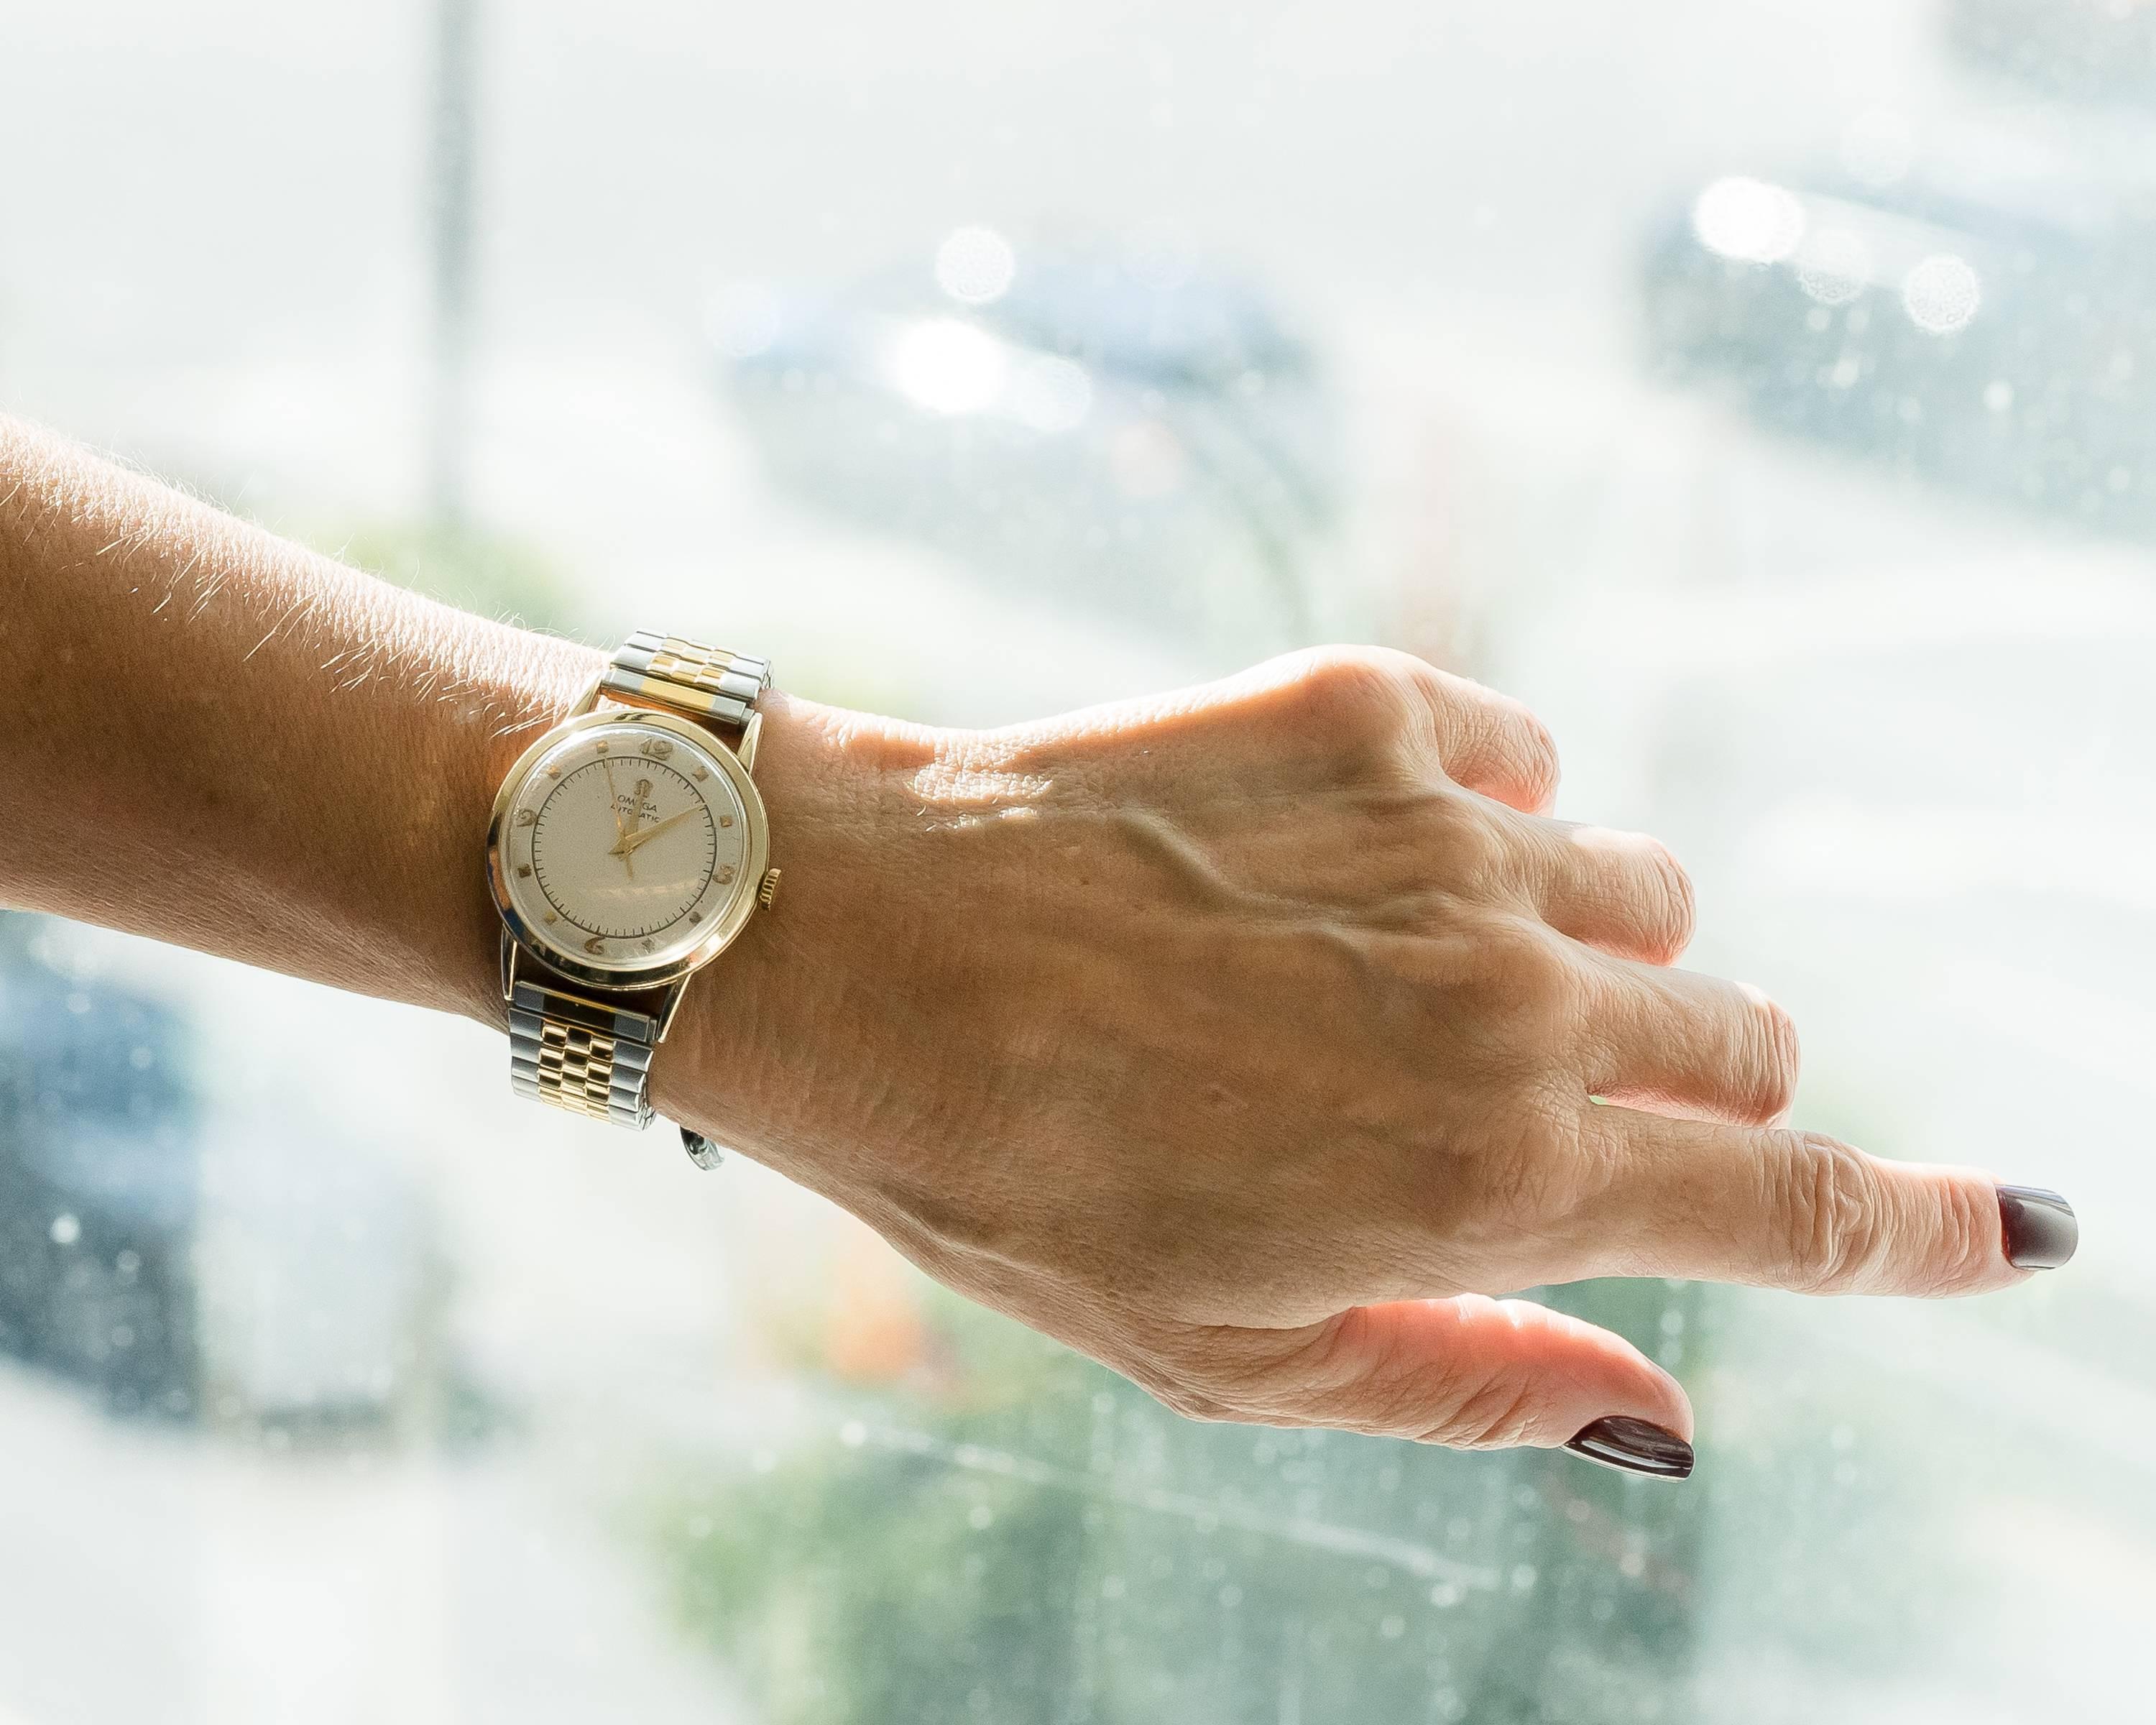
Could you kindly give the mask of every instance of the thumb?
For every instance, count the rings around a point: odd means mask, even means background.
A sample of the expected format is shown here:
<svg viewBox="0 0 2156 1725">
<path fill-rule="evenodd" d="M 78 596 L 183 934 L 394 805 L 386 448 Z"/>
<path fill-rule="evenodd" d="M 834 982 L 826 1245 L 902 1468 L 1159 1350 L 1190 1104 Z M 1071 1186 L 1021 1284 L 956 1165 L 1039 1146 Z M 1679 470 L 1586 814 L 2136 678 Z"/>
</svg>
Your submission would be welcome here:
<svg viewBox="0 0 2156 1725">
<path fill-rule="evenodd" d="M 1682 1479 L 1691 1471 L 1693 1419 L 1688 1399 L 1674 1378 L 1612 1332 L 1531 1302 L 1470 1295 L 1438 1300 L 1397 1301 L 1352 1309 L 1301 1334 L 1263 1398 L 1280 1418 L 1468 1448 L 1563 1445 L 1589 1459 L 1638 1473 Z"/>
</svg>

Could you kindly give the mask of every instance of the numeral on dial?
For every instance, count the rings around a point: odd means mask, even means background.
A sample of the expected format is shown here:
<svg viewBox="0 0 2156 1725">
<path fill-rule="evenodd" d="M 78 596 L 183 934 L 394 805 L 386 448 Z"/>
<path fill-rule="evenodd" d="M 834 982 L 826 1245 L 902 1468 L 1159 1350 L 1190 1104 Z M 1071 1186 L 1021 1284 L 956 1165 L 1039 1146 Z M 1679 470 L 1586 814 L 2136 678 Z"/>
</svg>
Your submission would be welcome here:
<svg viewBox="0 0 2156 1725">
<path fill-rule="evenodd" d="M 530 808 L 519 809 L 516 821 L 516 827 L 528 827 L 535 824 L 537 818 L 536 812 Z"/>
<path fill-rule="evenodd" d="M 671 740 L 661 737 L 646 738 L 639 746 L 639 752 L 648 757 L 663 761 L 672 754 L 675 745 Z"/>
<path fill-rule="evenodd" d="M 605 944 L 603 937 L 595 936 L 584 943 L 583 951 L 588 954 L 594 956 L 603 956 L 605 950 Z"/>
</svg>

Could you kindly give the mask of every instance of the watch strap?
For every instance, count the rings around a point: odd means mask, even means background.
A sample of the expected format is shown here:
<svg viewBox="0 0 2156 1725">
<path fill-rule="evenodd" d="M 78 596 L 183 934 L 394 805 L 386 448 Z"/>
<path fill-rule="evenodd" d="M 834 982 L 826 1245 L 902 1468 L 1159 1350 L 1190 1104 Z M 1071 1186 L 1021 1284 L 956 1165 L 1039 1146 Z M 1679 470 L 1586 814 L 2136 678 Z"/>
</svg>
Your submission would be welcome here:
<svg viewBox="0 0 2156 1725">
<path fill-rule="evenodd" d="M 511 1081 L 515 1093 L 598 1121 L 640 1132 L 654 1117 L 649 1096 L 649 1065 L 661 1031 L 661 1019 L 650 1014 L 519 976 L 512 982 L 509 998 Z M 708 1139 L 684 1126 L 679 1129 L 686 1154 L 702 1169 L 717 1168 L 722 1153 Z"/>
<path fill-rule="evenodd" d="M 648 1127 L 654 1116 L 649 1096 L 649 1071 L 653 1051 L 663 1035 L 666 1020 L 629 1003 L 514 973 L 505 929 L 504 967 L 509 1005 L 512 1087 L 516 1093 L 590 1118 L 636 1131 Z M 596 694 L 625 706 L 665 710 L 716 731 L 748 732 L 756 701 L 769 686 L 771 670 L 768 660 L 653 632 L 637 631 L 617 650 L 598 680 Z M 716 1168 L 722 1158 L 711 1141 L 684 1127 L 680 1129 L 685 1152 L 700 1168 Z"/>
<path fill-rule="evenodd" d="M 512 984 L 509 1004 L 512 1087 L 517 1093 L 591 1118 L 640 1131 L 653 1117 L 648 1095 L 648 1075 L 652 1050 L 658 1040 L 659 1020 L 651 1014 L 518 977 Z"/>
<path fill-rule="evenodd" d="M 660 708 L 701 723 L 739 728 L 746 726 L 755 703 L 768 686 L 771 672 L 768 660 L 649 631 L 638 631 L 617 650 L 598 684 L 600 695 L 628 705 Z"/>
</svg>

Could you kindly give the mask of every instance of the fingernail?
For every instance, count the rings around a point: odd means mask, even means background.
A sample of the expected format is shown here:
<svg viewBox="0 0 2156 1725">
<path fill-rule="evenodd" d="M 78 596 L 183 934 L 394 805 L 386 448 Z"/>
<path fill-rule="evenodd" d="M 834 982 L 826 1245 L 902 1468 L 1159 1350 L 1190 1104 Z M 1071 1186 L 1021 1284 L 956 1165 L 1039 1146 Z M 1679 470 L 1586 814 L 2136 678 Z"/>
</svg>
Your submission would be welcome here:
<svg viewBox="0 0 2156 1725">
<path fill-rule="evenodd" d="M 2042 1270 L 2062 1266 L 2073 1257 L 2078 1243 L 2078 1224 L 2074 1210 L 2063 1197 L 2045 1189 L 2001 1184 L 1997 1189 L 2001 1214 L 2003 1249 L 2009 1261 L 2017 1268 Z"/>
<path fill-rule="evenodd" d="M 1671 1432 L 1645 1420 L 1626 1416 L 1612 1416 L 1595 1421 L 1580 1432 L 1563 1447 L 1585 1459 L 1630 1472 L 1670 1479 L 1686 1479 L 1693 1470 L 1695 1457 L 1691 1445 Z"/>
</svg>

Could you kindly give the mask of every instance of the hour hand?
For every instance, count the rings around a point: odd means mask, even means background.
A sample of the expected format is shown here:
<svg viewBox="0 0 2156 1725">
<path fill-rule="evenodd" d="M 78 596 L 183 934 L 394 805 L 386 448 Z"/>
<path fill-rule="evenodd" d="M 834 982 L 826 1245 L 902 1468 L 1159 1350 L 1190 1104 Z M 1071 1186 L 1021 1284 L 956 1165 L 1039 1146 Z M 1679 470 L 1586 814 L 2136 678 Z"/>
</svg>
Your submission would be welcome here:
<svg viewBox="0 0 2156 1725">
<path fill-rule="evenodd" d="M 622 855 L 626 862 L 637 847 L 685 820 L 701 810 L 693 805 L 649 826 L 624 833 L 609 854 Z"/>
<path fill-rule="evenodd" d="M 634 880 L 634 867 L 628 848 L 629 831 L 623 819 L 612 775 L 612 762 L 606 762 L 603 767 L 608 790 L 608 807 L 617 829 L 617 845 L 608 853 L 621 856 L 629 878 Z"/>
</svg>

